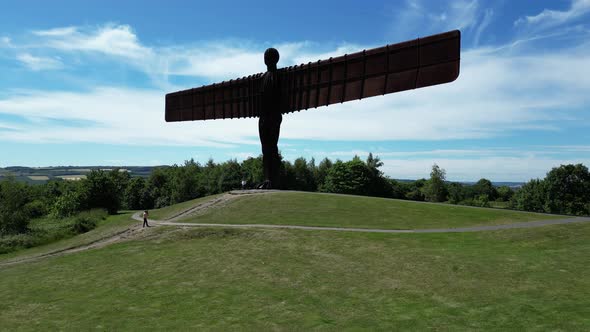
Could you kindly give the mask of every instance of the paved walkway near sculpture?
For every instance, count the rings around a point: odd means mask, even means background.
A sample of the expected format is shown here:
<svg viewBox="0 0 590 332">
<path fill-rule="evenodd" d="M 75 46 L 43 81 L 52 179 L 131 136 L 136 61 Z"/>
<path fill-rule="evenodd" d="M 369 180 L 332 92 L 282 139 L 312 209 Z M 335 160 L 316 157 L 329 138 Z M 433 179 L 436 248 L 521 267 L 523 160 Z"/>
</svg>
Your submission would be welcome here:
<svg viewBox="0 0 590 332">
<path fill-rule="evenodd" d="M 176 221 L 187 217 L 198 215 L 215 206 L 222 205 L 233 199 L 244 195 L 259 194 L 268 194 L 278 191 L 260 190 L 242 190 L 238 191 L 232 191 L 212 200 L 204 202 L 177 214 L 171 218 L 162 221 L 158 220 L 150 219 L 150 223 L 160 226 L 195 227 L 221 227 L 244 228 L 297 229 L 303 230 L 326 231 L 338 231 L 355 232 L 378 233 L 448 233 L 471 232 L 501 230 L 506 229 L 529 228 L 560 224 L 564 224 L 586 222 L 590 222 L 590 218 L 586 217 L 580 217 L 560 218 L 556 214 L 556 219 L 513 223 L 514 224 L 472 226 L 468 227 L 452 228 L 422 229 L 378 229 L 356 228 L 330 227 L 287 225 L 253 224 L 221 224 L 199 223 L 185 223 Z M 140 212 L 133 214 L 133 219 L 143 221 Z M 424 205 L 429 203 L 420 202 Z"/>
</svg>

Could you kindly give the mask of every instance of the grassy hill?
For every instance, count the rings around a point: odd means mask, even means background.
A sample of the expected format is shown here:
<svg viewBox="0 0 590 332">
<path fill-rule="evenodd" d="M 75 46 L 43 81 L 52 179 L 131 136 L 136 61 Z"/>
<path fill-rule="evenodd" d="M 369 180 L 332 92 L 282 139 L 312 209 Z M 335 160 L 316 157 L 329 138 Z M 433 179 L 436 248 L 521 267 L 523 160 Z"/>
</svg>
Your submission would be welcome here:
<svg viewBox="0 0 590 332">
<path fill-rule="evenodd" d="M 179 221 L 188 222 L 224 224 L 265 224 L 363 228 L 400 229 L 450 228 L 480 225 L 494 225 L 537 220 L 561 218 L 554 215 L 485 208 L 477 208 L 464 206 L 358 196 L 296 192 L 278 192 L 260 195 L 246 195 L 230 200 L 223 208 L 213 209 L 204 214 L 186 218 Z M 203 201 L 203 198 L 153 212 L 152 217 L 156 219 L 165 219 L 177 214 L 181 207 L 186 208 L 190 203 L 195 204 Z"/>
<path fill-rule="evenodd" d="M 102 248 L 10 266 L 0 266 L 0 327 L 7 330 L 71 330 L 256 329 L 271 330 L 313 329 L 504 330 L 588 330 L 590 326 L 590 279 L 583 276 L 590 275 L 590 222 L 536 228 L 474 233 L 414 234 L 387 234 L 291 230 L 156 227 L 144 230 L 135 239 Z M 507 222 L 509 215 L 493 215 L 497 210 L 471 208 L 464 211 L 452 206 L 422 204 L 404 205 L 399 201 L 347 196 L 279 193 L 233 200 L 198 217 L 209 221 L 254 223 L 258 212 L 265 211 L 275 220 L 306 224 L 327 223 L 347 227 L 392 225 L 387 218 L 377 221 L 381 216 L 398 215 L 399 225 L 427 227 L 448 213 L 443 222 L 449 225 L 464 225 L 475 218 L 481 222 Z M 88 240 L 70 239 L 82 243 L 96 237 L 95 232 L 107 233 L 128 224 L 128 215 L 118 215 L 88 234 Z M 173 213 L 174 208 L 169 208 L 158 212 L 162 215 Z M 412 220 L 408 214 L 425 218 Z M 529 214 L 519 214 L 522 222 Z"/>
</svg>

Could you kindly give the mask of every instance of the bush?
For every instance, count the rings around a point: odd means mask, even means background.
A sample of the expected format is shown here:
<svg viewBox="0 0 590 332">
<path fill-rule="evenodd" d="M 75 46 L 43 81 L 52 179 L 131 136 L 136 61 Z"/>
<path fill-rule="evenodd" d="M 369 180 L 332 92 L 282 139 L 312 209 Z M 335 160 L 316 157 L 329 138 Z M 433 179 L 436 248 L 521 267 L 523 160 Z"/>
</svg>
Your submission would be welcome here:
<svg viewBox="0 0 590 332">
<path fill-rule="evenodd" d="M 108 211 L 101 209 L 93 209 L 93 210 L 81 212 L 73 218 L 73 222 L 71 225 L 71 231 L 75 234 L 79 234 L 87 232 L 95 228 L 100 221 L 105 219 L 108 215 Z"/>
<path fill-rule="evenodd" d="M 17 235 L 0 236 L 0 254 L 4 254 L 18 249 L 29 248 L 37 245 L 37 240 L 34 235 L 28 234 L 15 234 Z"/>
<path fill-rule="evenodd" d="M 80 196 L 77 192 L 73 191 L 69 191 L 64 193 L 56 199 L 52 207 L 51 212 L 52 215 L 59 218 L 68 217 L 73 215 L 79 211 L 81 204 L 81 200 Z"/>
</svg>

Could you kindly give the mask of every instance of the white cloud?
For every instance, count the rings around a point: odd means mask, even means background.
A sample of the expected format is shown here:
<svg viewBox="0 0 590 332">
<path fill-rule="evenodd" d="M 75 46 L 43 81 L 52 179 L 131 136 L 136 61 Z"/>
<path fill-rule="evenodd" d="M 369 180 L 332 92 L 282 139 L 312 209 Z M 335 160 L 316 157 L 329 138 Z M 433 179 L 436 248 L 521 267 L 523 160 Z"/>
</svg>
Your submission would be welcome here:
<svg viewBox="0 0 590 332">
<path fill-rule="evenodd" d="M 64 37 L 71 36 L 77 33 L 78 29 L 79 28 L 71 26 L 69 27 L 64 27 L 56 28 L 45 30 L 41 30 L 33 31 L 34 34 L 39 36 L 58 37 Z"/>
<path fill-rule="evenodd" d="M 534 16 L 526 16 L 520 18 L 514 22 L 515 26 L 523 26 L 532 27 L 538 29 L 542 29 L 551 28 L 579 18 L 590 12 L 590 0 L 572 0 L 569 8 L 563 11 L 555 10 L 545 9 L 540 13 Z"/>
<path fill-rule="evenodd" d="M 448 18 L 445 20 L 447 29 L 464 29 L 471 28 L 476 25 L 479 14 L 479 4 L 477 0 L 473 0 L 469 1 L 465 0 L 461 0 L 457 1 L 454 1 L 450 3 L 447 16 Z"/>
<path fill-rule="evenodd" d="M 42 143 L 65 142 L 87 142 L 136 145 L 188 145 L 218 147 L 232 147 L 236 144 L 258 144 L 257 140 L 247 138 L 255 135 L 256 123 L 254 119 L 231 121 L 214 121 L 170 124 L 164 122 L 164 91 L 106 87 L 86 92 L 55 92 L 33 91 L 25 92 L 8 99 L 0 99 L 0 113 L 11 114 L 26 118 L 30 123 L 22 124 L 19 131 L 0 133 L 0 140 Z M 88 125 L 67 125 L 68 121 L 84 123 Z M 59 119 L 60 123 L 50 122 L 54 119 Z"/>
<path fill-rule="evenodd" d="M 477 27 L 474 37 L 474 45 L 477 47 L 479 44 L 480 38 L 482 33 L 489 25 L 491 23 L 494 12 L 492 9 L 486 9 L 482 20 L 480 24 Z"/>
<path fill-rule="evenodd" d="M 47 47 L 65 51 L 74 51 L 97 52 L 109 55 L 123 57 L 137 60 L 152 56 L 152 50 L 141 45 L 136 35 L 128 25 L 120 25 L 109 24 L 95 29 L 72 27 L 58 28 L 32 32 L 36 35 L 44 38 Z"/>
<path fill-rule="evenodd" d="M 419 31 L 422 34 L 440 33 L 442 31 L 452 30 L 456 29 L 465 30 L 473 29 L 477 24 L 482 9 L 478 0 L 459 0 L 448 2 L 436 2 L 435 8 L 429 4 L 429 6 L 424 5 L 423 0 L 407 0 L 401 9 L 396 8 L 393 21 L 393 25 L 391 29 L 392 33 L 396 38 L 403 39 L 421 37 L 415 34 Z"/>
<path fill-rule="evenodd" d="M 13 47 L 11 38 L 5 36 L 0 38 L 0 47 L 4 47 L 11 48 Z"/>
<path fill-rule="evenodd" d="M 47 57 L 42 57 L 34 56 L 28 53 L 23 53 L 18 55 L 17 54 L 17 59 L 26 66 L 30 69 L 34 71 L 48 70 L 52 70 L 59 69 L 63 67 L 63 63 L 59 59 L 55 58 Z"/>
<path fill-rule="evenodd" d="M 19 126 L 15 126 L 12 124 L 4 123 L 0 122 L 0 131 L 5 130 L 19 130 L 20 128 Z"/>
</svg>

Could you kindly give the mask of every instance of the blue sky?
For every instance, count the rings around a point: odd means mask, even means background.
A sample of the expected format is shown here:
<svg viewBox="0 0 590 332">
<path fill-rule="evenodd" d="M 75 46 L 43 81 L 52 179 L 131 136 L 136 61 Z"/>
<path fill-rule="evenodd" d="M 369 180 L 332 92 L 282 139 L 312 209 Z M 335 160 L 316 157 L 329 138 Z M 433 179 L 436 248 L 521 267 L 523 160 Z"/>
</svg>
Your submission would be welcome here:
<svg viewBox="0 0 590 332">
<path fill-rule="evenodd" d="M 191 2 L 187 1 L 103 1 L 3 1 L 0 5 L 0 167 L 17 165 L 32 166 L 71 165 L 154 165 L 180 163 L 187 159 L 224 161 L 231 158 L 242 159 L 260 154 L 256 119 L 243 119 L 174 123 L 164 123 L 164 93 L 265 71 L 262 54 L 267 47 L 276 47 L 282 55 L 278 66 L 293 65 L 455 29 L 462 30 L 461 75 L 453 83 L 285 115 L 279 145 L 285 159 L 292 160 L 300 156 L 349 160 L 356 154 L 364 158 L 371 151 L 384 161 L 383 172 L 394 178 L 427 178 L 433 162 L 445 169 L 449 180 L 476 180 L 483 177 L 496 181 L 521 181 L 544 176 L 549 169 L 564 163 L 583 163 L 590 167 L 590 0 L 528 1 L 484 0 L 436 1 L 299 1 L 290 3 L 246 1 Z"/>
</svg>

